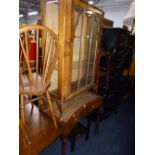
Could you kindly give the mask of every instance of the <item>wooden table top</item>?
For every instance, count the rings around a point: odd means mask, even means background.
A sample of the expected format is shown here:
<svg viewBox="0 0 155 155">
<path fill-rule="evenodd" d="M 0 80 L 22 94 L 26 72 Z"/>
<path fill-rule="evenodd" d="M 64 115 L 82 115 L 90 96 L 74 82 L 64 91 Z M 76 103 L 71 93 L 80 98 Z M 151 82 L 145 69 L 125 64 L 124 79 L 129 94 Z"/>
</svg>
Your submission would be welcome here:
<svg viewBox="0 0 155 155">
<path fill-rule="evenodd" d="M 54 125 L 51 119 L 47 116 L 41 112 L 40 112 L 36 106 L 34 106 L 33 110 L 31 104 L 28 104 L 26 105 L 25 106 L 26 127 L 27 131 L 31 143 L 30 148 L 28 144 L 24 145 L 23 140 L 23 138 L 21 133 L 20 131 L 19 145 L 19 149 L 20 155 L 36 155 L 43 150 L 48 146 L 54 142 L 60 135 L 60 128 L 55 129 Z M 60 147 L 61 149 L 61 146 Z"/>
</svg>

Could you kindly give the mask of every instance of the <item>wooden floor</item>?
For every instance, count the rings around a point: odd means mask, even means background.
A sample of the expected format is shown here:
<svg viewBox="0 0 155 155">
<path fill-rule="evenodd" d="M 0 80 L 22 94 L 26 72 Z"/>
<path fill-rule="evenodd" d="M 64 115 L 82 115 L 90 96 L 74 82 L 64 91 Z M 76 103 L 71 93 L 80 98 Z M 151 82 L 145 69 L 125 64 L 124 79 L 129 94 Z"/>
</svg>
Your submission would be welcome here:
<svg viewBox="0 0 155 155">
<path fill-rule="evenodd" d="M 49 145 L 53 143 L 60 135 L 60 130 L 59 128 L 55 129 L 54 125 L 51 119 L 41 112 L 40 112 L 36 106 L 35 105 L 33 109 L 31 105 L 32 104 L 27 104 L 25 107 L 26 125 L 29 138 L 31 142 L 31 145 L 26 144 L 23 140 L 23 138 L 21 133 L 20 131 L 19 145 L 19 149 L 20 155 L 36 155 L 43 150 Z M 61 150 L 61 145 L 60 148 Z"/>
</svg>

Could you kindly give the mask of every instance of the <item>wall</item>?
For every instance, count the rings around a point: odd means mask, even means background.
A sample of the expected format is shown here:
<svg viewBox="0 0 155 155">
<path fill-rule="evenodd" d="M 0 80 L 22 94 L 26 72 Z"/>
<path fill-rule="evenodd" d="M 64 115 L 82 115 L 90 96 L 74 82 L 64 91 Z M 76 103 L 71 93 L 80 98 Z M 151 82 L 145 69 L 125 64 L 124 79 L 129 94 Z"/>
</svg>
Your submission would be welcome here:
<svg viewBox="0 0 155 155">
<path fill-rule="evenodd" d="M 112 26 L 117 27 L 121 27 L 123 26 L 123 22 L 122 24 L 124 18 L 128 11 L 129 7 L 129 5 L 125 5 L 125 6 L 108 7 L 104 7 L 103 9 L 105 13 L 105 18 L 107 18 L 113 21 L 114 21 L 114 25 Z"/>
<path fill-rule="evenodd" d="M 28 19 L 24 18 L 19 18 L 19 25 L 26 24 L 37 24 L 37 23 L 39 19 L 39 15 L 37 15 L 28 17 L 26 18 Z"/>
</svg>

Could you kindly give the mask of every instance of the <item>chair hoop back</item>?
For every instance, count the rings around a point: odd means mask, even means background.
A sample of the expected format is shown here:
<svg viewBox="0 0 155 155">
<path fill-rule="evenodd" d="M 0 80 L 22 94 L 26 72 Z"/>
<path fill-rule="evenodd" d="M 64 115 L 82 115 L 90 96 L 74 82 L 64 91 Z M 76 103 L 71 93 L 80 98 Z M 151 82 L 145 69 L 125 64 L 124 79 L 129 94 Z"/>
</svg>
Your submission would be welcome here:
<svg viewBox="0 0 155 155">
<path fill-rule="evenodd" d="M 38 94 L 43 93 L 50 84 L 50 79 L 56 63 L 57 63 L 59 47 L 58 46 L 58 39 L 56 34 L 51 30 L 47 27 L 40 25 L 36 25 L 32 24 L 30 25 L 26 25 L 20 28 L 19 33 L 19 76 L 20 82 L 20 94 Z"/>
</svg>

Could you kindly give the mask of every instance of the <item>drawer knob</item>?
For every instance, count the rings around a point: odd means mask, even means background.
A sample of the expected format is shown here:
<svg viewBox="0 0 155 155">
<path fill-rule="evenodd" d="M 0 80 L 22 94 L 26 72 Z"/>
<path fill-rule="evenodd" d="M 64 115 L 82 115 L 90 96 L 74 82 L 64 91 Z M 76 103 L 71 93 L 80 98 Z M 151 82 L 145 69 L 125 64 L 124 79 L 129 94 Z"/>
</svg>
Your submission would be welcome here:
<svg viewBox="0 0 155 155">
<path fill-rule="evenodd" d="M 86 108 L 86 105 L 83 105 L 84 108 Z"/>
</svg>

